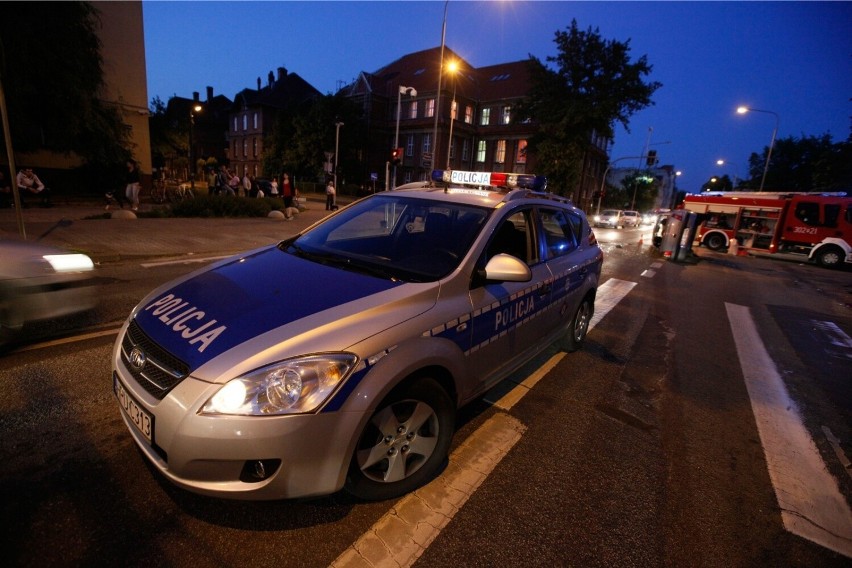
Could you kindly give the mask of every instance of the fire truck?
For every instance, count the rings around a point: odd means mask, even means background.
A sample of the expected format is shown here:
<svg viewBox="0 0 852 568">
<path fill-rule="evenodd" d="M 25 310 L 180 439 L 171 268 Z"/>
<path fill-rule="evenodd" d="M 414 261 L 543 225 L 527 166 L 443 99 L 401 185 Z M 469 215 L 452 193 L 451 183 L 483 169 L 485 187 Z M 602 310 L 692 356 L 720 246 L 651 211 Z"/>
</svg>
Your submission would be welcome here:
<svg viewBox="0 0 852 568">
<path fill-rule="evenodd" d="M 822 266 L 835 267 L 852 262 L 852 198 L 845 193 L 720 192 L 709 192 L 700 194 L 686 195 L 682 208 L 697 214 L 696 242 L 712 250 L 723 250 L 733 245 L 743 254 L 765 254 L 800 259 L 804 256 Z"/>
</svg>

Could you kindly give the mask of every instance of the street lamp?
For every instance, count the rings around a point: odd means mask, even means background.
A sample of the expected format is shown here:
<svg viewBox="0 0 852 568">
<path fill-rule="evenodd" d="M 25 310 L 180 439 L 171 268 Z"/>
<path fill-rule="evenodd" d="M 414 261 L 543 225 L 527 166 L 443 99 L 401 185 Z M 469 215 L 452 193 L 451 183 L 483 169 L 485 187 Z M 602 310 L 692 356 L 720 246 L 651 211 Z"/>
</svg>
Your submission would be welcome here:
<svg viewBox="0 0 852 568">
<path fill-rule="evenodd" d="M 417 92 L 415 88 L 402 86 L 400 85 L 398 89 L 397 118 L 396 116 L 396 129 L 393 148 L 399 148 L 399 132 L 401 109 L 401 98 L 402 94 L 409 94 L 413 97 L 417 97 Z M 393 181 L 391 189 L 395 189 L 397 177 L 397 166 L 395 162 L 393 165 Z"/>
<path fill-rule="evenodd" d="M 631 156 L 618 158 L 610 162 L 604 172 L 603 176 L 600 190 L 598 196 L 598 200 L 596 210 L 596 215 L 600 215 L 600 209 L 602 197 L 605 190 L 606 180 L 608 173 L 611 169 L 612 165 L 620 161 L 630 159 L 639 159 L 637 160 L 647 159 L 647 155 L 642 156 Z M 635 191 L 634 193 L 634 202 L 635 200 Z"/>
<path fill-rule="evenodd" d="M 450 158 L 452 146 L 452 141 L 454 113 L 456 105 L 456 92 L 457 78 L 456 74 L 459 66 L 457 61 L 451 61 L 447 67 L 449 72 L 452 73 L 453 79 L 453 96 L 450 111 L 450 122 L 447 155 L 446 169 L 450 170 Z"/>
<path fill-rule="evenodd" d="M 763 174 L 759 190 L 761 193 L 763 190 L 772 152 L 780 121 L 778 114 L 772 111 L 756 109 L 744 106 L 740 106 L 737 110 L 737 113 L 742 114 L 749 112 L 760 112 L 774 115 L 775 119 L 775 127 L 772 134 L 770 145 L 768 151 Z"/>
<path fill-rule="evenodd" d="M 443 63 L 444 55 L 446 28 L 447 11 L 449 0 L 446 0 L 445 3 L 442 28 L 440 57 L 437 89 L 436 94 L 434 116 L 435 116 L 432 140 L 434 147 L 432 150 L 432 168 L 436 167 L 437 149 L 438 151 L 437 140 L 438 123 L 440 107 L 440 95 L 442 84 L 442 77 L 444 62 Z"/>
<path fill-rule="evenodd" d="M 195 119 L 195 113 L 200 112 L 203 107 L 197 103 L 190 107 L 189 141 L 189 164 L 190 186 L 191 195 L 194 195 L 195 163 L 194 165 L 194 147 L 193 130 Z"/>
<path fill-rule="evenodd" d="M 344 122 L 335 122 L 336 130 L 335 153 L 334 180 L 334 191 L 339 195 L 338 181 L 337 179 L 338 165 L 339 143 L 339 133 L 340 127 L 344 126 Z"/>
<path fill-rule="evenodd" d="M 734 180 L 733 184 L 734 188 L 736 188 L 738 177 L 736 172 L 737 170 L 737 165 L 731 162 L 726 162 L 726 161 L 722 159 L 718 159 L 716 162 L 717 165 L 722 166 L 726 164 L 734 167 Z"/>
</svg>

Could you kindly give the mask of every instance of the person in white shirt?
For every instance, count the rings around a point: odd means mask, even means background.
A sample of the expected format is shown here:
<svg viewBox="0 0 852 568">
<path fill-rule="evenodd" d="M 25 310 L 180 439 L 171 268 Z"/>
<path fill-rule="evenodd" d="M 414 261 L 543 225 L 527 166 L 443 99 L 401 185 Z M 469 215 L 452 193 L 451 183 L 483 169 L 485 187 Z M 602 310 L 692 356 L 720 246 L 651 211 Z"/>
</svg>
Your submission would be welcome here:
<svg viewBox="0 0 852 568">
<path fill-rule="evenodd" d="M 41 181 L 31 168 L 24 168 L 19 171 L 16 178 L 22 205 L 25 201 L 25 195 L 34 195 L 40 197 L 42 207 L 51 207 L 50 195 L 50 191 Z"/>
</svg>

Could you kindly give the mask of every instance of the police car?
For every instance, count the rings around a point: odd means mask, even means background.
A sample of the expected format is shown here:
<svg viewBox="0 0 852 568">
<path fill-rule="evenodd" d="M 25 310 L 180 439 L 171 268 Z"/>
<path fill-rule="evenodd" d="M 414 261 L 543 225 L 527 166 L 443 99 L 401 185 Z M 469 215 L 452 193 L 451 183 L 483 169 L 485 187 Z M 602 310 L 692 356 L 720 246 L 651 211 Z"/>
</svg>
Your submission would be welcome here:
<svg viewBox="0 0 852 568">
<path fill-rule="evenodd" d="M 114 391 L 123 421 L 144 455 L 174 484 L 200 494 L 237 499 L 278 499 L 333 493 L 343 488 L 361 500 L 397 498 L 434 478 L 448 455 L 458 407 L 473 400 L 557 340 L 569 352 L 581 347 L 592 315 L 603 257 L 585 215 L 566 199 L 544 192 L 545 178 L 505 173 L 434 171 L 429 181 L 360 199 L 294 237 L 214 264 L 155 290 L 136 306 L 120 332 L 112 354 Z"/>
</svg>

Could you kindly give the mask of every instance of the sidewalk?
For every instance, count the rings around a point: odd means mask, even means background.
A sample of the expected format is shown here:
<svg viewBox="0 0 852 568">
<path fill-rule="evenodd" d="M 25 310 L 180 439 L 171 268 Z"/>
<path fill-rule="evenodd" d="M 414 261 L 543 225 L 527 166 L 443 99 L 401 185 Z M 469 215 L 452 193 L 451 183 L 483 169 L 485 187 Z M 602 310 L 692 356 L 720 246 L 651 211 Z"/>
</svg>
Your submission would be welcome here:
<svg viewBox="0 0 852 568">
<path fill-rule="evenodd" d="M 326 216 L 324 197 L 308 195 L 307 208 L 290 221 L 280 218 L 119 218 L 114 207 L 109 218 L 105 218 L 104 202 L 60 202 L 51 208 L 32 207 L 21 210 L 27 242 L 45 244 L 88 254 L 96 263 L 113 262 L 131 259 L 212 255 L 228 255 L 277 242 L 295 234 Z M 15 209 L 0 209 L 0 239 L 22 240 Z M 151 210 L 154 206 L 144 202 L 140 206 L 141 211 Z"/>
</svg>

